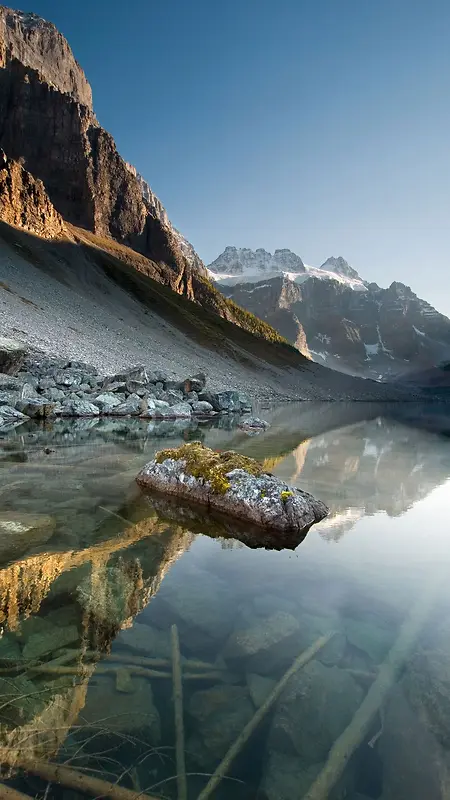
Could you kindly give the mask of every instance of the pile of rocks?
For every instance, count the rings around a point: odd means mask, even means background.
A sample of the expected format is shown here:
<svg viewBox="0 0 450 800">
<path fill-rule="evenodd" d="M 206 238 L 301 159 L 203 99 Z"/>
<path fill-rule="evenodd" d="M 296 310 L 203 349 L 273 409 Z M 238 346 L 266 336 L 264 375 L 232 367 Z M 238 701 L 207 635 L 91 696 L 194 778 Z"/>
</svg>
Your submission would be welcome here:
<svg viewBox="0 0 450 800">
<path fill-rule="evenodd" d="M 102 376 L 95 367 L 81 362 L 43 358 L 25 358 L 19 368 L 14 370 L 14 375 L 0 372 L 0 428 L 17 426 L 29 418 L 40 419 L 51 417 L 96 417 L 103 415 L 118 417 L 137 417 L 164 420 L 198 417 L 210 417 L 220 413 L 246 413 L 251 411 L 251 401 L 246 394 L 233 390 L 211 392 L 206 390 L 206 376 L 202 373 L 194 374 L 183 380 L 172 379 L 168 373 L 159 370 L 151 371 L 143 366 L 136 366 L 114 375 Z"/>
</svg>

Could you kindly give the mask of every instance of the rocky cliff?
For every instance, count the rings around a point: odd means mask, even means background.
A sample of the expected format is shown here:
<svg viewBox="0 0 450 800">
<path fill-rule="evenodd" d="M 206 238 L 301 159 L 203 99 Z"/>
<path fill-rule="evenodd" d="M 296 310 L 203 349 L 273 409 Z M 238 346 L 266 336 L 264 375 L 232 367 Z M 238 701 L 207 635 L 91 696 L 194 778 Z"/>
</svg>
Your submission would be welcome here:
<svg viewBox="0 0 450 800">
<path fill-rule="evenodd" d="M 0 149 L 0 217 L 2 221 L 30 232 L 51 239 L 56 238 L 64 233 L 64 221 L 50 201 L 42 181 L 36 179 L 19 164 L 7 158 L 6 154 Z"/>
<path fill-rule="evenodd" d="M 392 377 L 411 370 L 430 367 L 450 356 L 450 320 L 415 295 L 409 287 L 395 281 L 385 290 L 376 284 L 364 282 L 356 271 L 342 257 L 329 259 L 318 268 L 305 266 L 299 257 L 280 249 L 272 255 L 262 250 L 250 251 L 228 247 L 210 266 L 210 274 L 225 295 L 272 325 L 301 351 L 318 362 L 339 370 L 376 378 Z M 285 267 L 294 263 L 296 258 L 302 266 L 296 271 Z"/>
<path fill-rule="evenodd" d="M 0 17 L 0 145 L 11 159 L 19 160 L 28 171 L 43 182 L 52 203 L 65 220 L 105 237 L 111 237 L 130 246 L 158 263 L 163 263 L 174 273 L 170 281 L 172 288 L 193 298 L 192 275 L 194 270 L 205 272 L 199 258 L 194 264 L 180 244 L 181 235 L 172 228 L 156 197 L 144 197 L 141 182 L 118 153 L 112 136 L 99 125 L 93 112 L 90 88 L 66 41 L 54 26 L 35 16 L 3 8 Z"/>
</svg>

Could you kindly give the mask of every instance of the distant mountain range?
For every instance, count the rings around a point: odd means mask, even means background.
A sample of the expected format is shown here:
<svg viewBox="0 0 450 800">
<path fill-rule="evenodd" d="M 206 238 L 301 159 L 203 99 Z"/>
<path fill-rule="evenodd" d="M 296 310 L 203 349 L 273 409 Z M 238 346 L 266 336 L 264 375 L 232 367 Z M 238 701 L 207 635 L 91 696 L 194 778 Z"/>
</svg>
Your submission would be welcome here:
<svg viewBox="0 0 450 800">
<path fill-rule="evenodd" d="M 272 254 L 263 249 L 253 250 L 228 246 L 208 268 L 209 276 L 226 296 L 270 324 L 297 347 L 303 354 L 317 362 L 344 372 L 380 379 L 393 378 L 405 373 L 430 368 L 450 358 L 450 320 L 438 312 L 427 302 L 417 297 L 409 287 L 399 282 L 394 282 L 386 289 L 363 280 L 355 269 L 342 257 L 330 257 L 319 267 L 306 266 L 300 257 L 288 249 L 277 250 Z"/>
</svg>

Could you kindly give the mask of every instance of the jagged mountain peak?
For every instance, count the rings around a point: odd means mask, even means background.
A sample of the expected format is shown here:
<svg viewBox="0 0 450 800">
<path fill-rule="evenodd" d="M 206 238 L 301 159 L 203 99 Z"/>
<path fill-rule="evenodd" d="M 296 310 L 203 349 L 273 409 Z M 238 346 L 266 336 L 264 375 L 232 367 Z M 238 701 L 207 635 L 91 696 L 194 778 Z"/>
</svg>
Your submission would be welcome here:
<svg viewBox="0 0 450 800">
<path fill-rule="evenodd" d="M 81 67 L 76 60 L 67 41 L 54 24 L 45 20 L 36 14 L 19 11 L 0 5 L 0 67 L 5 68 L 14 58 L 25 66 L 34 70 L 41 75 L 45 82 L 62 92 L 69 95 L 77 102 L 92 110 L 92 90 Z"/>
<path fill-rule="evenodd" d="M 342 256 L 335 257 L 331 256 L 321 265 L 320 269 L 334 272 L 345 277 L 357 280 L 361 280 L 361 279 L 357 271 L 352 267 L 349 264 Z"/>
<path fill-rule="evenodd" d="M 247 248 L 238 248 L 228 245 L 220 256 L 208 266 L 211 272 L 227 274 L 231 276 L 241 275 L 254 276 L 290 272 L 300 273 L 306 271 L 302 259 L 297 255 L 287 248 L 275 250 L 273 254 L 262 248 L 254 250 Z"/>
</svg>

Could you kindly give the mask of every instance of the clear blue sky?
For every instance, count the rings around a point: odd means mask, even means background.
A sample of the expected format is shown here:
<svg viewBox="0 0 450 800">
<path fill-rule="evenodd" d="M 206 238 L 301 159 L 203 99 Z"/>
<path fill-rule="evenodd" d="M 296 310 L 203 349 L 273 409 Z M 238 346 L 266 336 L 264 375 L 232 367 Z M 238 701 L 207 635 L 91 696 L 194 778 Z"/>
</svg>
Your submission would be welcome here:
<svg viewBox="0 0 450 800">
<path fill-rule="evenodd" d="M 126 0 L 76 0 L 36 0 L 30 9 L 54 22 L 69 40 L 92 85 L 96 112 L 101 124 L 113 134 L 123 156 L 138 168 L 164 203 L 174 224 L 189 238 L 207 264 L 228 245 L 294 249 L 307 263 L 319 264 L 331 255 L 343 255 L 365 278 L 386 286 L 395 279 L 405 282 L 444 313 L 450 314 L 450 0 Z"/>
</svg>

